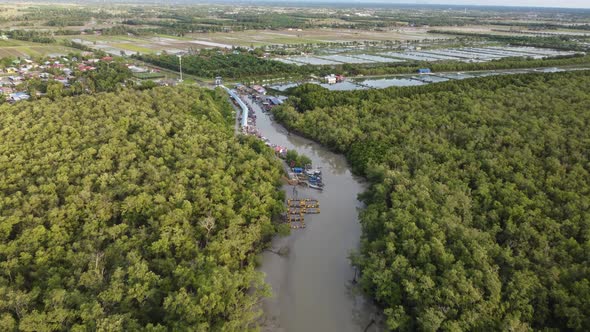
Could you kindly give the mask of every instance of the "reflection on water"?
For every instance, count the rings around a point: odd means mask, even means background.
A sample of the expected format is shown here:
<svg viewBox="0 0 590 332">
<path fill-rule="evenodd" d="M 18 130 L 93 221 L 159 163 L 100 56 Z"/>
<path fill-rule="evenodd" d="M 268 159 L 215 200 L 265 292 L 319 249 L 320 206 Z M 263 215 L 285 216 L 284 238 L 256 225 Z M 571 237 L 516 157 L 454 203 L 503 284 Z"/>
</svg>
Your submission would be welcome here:
<svg viewBox="0 0 590 332">
<path fill-rule="evenodd" d="M 413 79 L 420 80 L 427 83 L 436 83 L 448 81 L 449 79 L 444 77 L 432 75 L 422 75 L 424 76 L 414 77 L 413 78 Z"/>
<path fill-rule="evenodd" d="M 393 78 L 391 79 L 384 79 L 366 80 L 362 82 L 359 82 L 359 84 L 372 88 L 385 88 L 395 86 L 401 87 L 402 86 L 413 86 L 426 84 L 418 80 L 406 78 Z"/>
<path fill-rule="evenodd" d="M 266 280 L 272 287 L 274 296 L 266 300 L 263 306 L 265 313 L 263 324 L 263 331 L 297 331 L 354 332 L 363 331 L 379 311 L 359 292 L 351 290 L 351 282 L 355 273 L 347 257 L 351 251 L 358 248 L 361 231 L 357 218 L 358 210 L 362 205 L 357 199 L 357 195 L 364 190 L 362 182 L 352 175 L 343 156 L 331 152 L 314 142 L 293 134 L 288 135 L 284 128 L 271 121 L 270 116 L 262 113 L 256 105 L 250 103 L 257 116 L 257 126 L 262 135 L 266 137 L 273 143 L 293 149 L 310 157 L 315 167 L 321 167 L 326 188 L 321 192 L 300 187 L 297 192 L 300 199 L 305 197 L 319 199 L 321 214 L 306 216 L 306 228 L 292 231 L 291 236 L 274 239 L 272 245 L 274 249 L 289 247 L 289 255 L 281 256 L 266 251 L 262 257 L 261 269 L 266 275 Z M 291 186 L 286 186 L 285 190 L 288 196 L 292 195 Z M 380 327 L 374 324 L 369 331 L 378 331 Z"/>
<path fill-rule="evenodd" d="M 299 85 L 298 83 L 287 83 L 289 84 L 285 84 L 273 85 L 269 87 L 271 88 L 278 91 L 284 91 L 290 88 L 295 87 Z"/>
<path fill-rule="evenodd" d="M 366 87 L 353 83 L 355 82 L 349 81 L 344 81 L 339 83 L 331 84 L 319 84 L 323 87 L 333 91 L 348 91 L 366 89 Z"/>
<path fill-rule="evenodd" d="M 348 170 L 348 165 L 344 156 L 340 155 L 336 155 L 328 151 L 314 142 L 294 134 L 288 134 L 288 132 L 285 128 L 271 120 L 273 116 L 265 114 L 263 114 L 264 119 L 258 118 L 257 125 L 263 136 L 269 138 L 272 143 L 280 145 L 289 148 L 293 147 L 299 152 L 303 153 L 311 157 L 313 156 L 319 159 L 317 162 L 312 158 L 314 162 L 314 167 L 321 167 L 328 165 L 334 174 L 342 174 Z M 274 131 L 278 134 L 284 136 L 286 139 L 276 137 L 276 141 L 266 133 L 270 130 Z M 267 128 L 265 130 L 261 128 Z M 256 107 L 255 103 L 253 106 Z"/>
</svg>

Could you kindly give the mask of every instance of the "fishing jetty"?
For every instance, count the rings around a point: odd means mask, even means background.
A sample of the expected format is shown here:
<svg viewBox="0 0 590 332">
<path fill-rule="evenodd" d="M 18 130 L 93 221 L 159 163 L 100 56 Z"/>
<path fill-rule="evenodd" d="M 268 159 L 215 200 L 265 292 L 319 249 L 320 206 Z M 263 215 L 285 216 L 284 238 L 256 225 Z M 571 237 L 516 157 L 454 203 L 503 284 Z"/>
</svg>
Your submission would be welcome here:
<svg viewBox="0 0 590 332">
<path fill-rule="evenodd" d="M 285 222 L 287 222 L 291 228 L 296 229 L 301 228 L 305 228 L 305 214 L 320 214 L 319 200 L 307 198 L 305 199 L 287 199 L 287 211 L 285 214 Z"/>
</svg>

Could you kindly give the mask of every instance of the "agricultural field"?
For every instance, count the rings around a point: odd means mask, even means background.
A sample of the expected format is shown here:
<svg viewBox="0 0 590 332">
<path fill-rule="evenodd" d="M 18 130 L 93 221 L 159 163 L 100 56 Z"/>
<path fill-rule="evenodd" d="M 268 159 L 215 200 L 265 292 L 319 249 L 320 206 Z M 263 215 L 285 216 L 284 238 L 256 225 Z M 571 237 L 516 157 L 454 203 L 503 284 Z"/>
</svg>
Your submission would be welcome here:
<svg viewBox="0 0 590 332">
<path fill-rule="evenodd" d="M 237 46 L 261 46 L 275 44 L 329 43 L 333 43 L 359 41 L 384 41 L 388 40 L 395 41 L 422 40 L 445 38 L 449 37 L 438 34 L 429 34 L 427 28 L 399 28 L 386 31 L 374 31 L 351 29 L 345 29 L 317 28 L 315 29 L 289 29 L 266 31 L 248 31 L 228 33 L 214 33 L 206 34 L 199 39 L 209 40 L 213 42 L 229 44 Z"/>
<path fill-rule="evenodd" d="M 472 10 L 467 14 L 460 11 L 431 9 L 372 9 L 342 8 L 335 10 L 330 8 L 233 6 L 218 5 L 213 8 L 199 5 L 176 7 L 153 5 L 96 4 L 92 5 L 61 4 L 57 5 L 20 3 L 0 5 L 0 30 L 19 29 L 48 34 L 58 45 L 74 41 L 92 49 L 101 50 L 112 55 L 124 55 L 193 52 L 208 48 L 230 49 L 236 47 L 290 49 L 291 54 L 315 52 L 316 45 L 339 47 L 347 44 L 386 43 L 423 43 L 460 40 L 460 33 L 505 36 L 535 36 L 542 32 L 548 35 L 582 36 L 588 32 L 580 22 L 579 17 L 573 14 L 561 17 L 559 21 L 546 17 L 524 20 L 519 13 Z M 6 54 L 28 53 L 32 55 L 43 54 L 44 50 L 31 50 L 24 48 L 20 50 L 5 50 Z M 541 24 L 549 25 L 546 30 Z"/>
<path fill-rule="evenodd" d="M 526 27 L 521 27 L 502 25 L 468 25 L 466 26 L 447 26 L 437 27 L 437 30 L 441 30 L 457 32 L 486 34 L 505 35 L 511 35 L 524 36 L 536 34 L 550 35 L 561 36 L 559 35 L 570 36 L 590 36 L 590 30 L 570 29 L 530 29 Z"/>
<path fill-rule="evenodd" d="M 122 50 L 128 55 L 139 53 L 160 53 L 164 51 L 168 53 L 177 53 L 206 48 L 259 47 L 271 45 L 283 46 L 288 45 L 358 42 L 407 41 L 424 41 L 451 38 L 445 35 L 428 33 L 426 28 L 399 28 L 399 29 L 383 32 L 347 29 L 304 29 L 300 31 L 292 29 L 276 30 L 253 30 L 229 32 L 197 33 L 187 34 L 181 37 L 168 35 L 129 36 L 92 35 L 60 36 L 59 40 L 71 40 L 93 48 L 101 49 L 108 53 L 119 55 Z"/>
<path fill-rule="evenodd" d="M 90 48 L 99 49 L 114 55 L 119 55 L 122 51 L 127 55 L 154 53 L 160 53 L 165 52 L 174 54 L 198 49 L 215 47 L 232 48 L 232 45 L 213 43 L 206 40 L 194 40 L 187 38 L 181 38 L 170 36 L 139 36 L 135 37 L 125 36 L 91 36 L 81 35 L 74 38 L 69 37 L 71 41 L 82 44 Z"/>
<path fill-rule="evenodd" d="M 64 46 L 53 44 L 45 44 L 21 41 L 17 40 L 0 40 L 0 58 L 9 57 L 35 57 L 51 55 L 65 55 L 72 52 L 76 52 L 77 50 Z"/>
<path fill-rule="evenodd" d="M 30 3 L 5 3 L 0 6 L 0 29 L 5 29 L 18 27 L 20 28 L 46 30 L 55 31 L 65 27 L 82 31 L 83 29 L 94 28 L 102 28 L 107 27 L 120 21 L 116 16 L 126 12 L 120 8 L 112 7 L 99 7 L 85 6 L 69 3 L 54 4 Z M 114 19 L 106 19 L 111 16 L 112 15 Z"/>
</svg>

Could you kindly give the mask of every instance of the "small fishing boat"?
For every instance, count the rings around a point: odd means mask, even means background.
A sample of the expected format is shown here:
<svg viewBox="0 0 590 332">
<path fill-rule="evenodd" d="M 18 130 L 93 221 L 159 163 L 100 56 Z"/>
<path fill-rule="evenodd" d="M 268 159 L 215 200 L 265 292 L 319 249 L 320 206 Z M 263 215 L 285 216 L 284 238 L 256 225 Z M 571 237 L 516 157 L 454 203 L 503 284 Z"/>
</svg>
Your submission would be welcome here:
<svg viewBox="0 0 590 332">
<path fill-rule="evenodd" d="M 317 176 L 317 175 L 315 176 L 308 176 L 309 181 L 312 182 L 318 183 L 322 183 L 322 179 L 321 176 Z"/>
<path fill-rule="evenodd" d="M 323 186 L 321 186 L 317 184 L 309 183 L 308 187 L 309 185 L 309 189 L 310 188 L 318 190 L 323 190 Z"/>
<path fill-rule="evenodd" d="M 321 175 L 321 170 L 317 169 L 306 169 L 305 171 L 306 175 L 311 176 L 316 176 Z"/>
</svg>

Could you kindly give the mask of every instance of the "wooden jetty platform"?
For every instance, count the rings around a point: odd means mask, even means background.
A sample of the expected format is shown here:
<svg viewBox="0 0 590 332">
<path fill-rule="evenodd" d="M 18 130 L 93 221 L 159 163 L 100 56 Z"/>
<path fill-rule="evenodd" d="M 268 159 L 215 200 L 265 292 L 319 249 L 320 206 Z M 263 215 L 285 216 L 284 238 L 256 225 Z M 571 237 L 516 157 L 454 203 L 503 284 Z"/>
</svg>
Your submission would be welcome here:
<svg viewBox="0 0 590 332">
<path fill-rule="evenodd" d="M 298 207 L 315 208 L 319 208 L 319 201 L 314 199 L 288 199 L 287 202 L 287 206 L 290 207 Z"/>
<path fill-rule="evenodd" d="M 318 200 L 306 198 L 307 199 L 288 199 L 286 203 L 287 207 L 287 211 L 285 215 L 285 220 L 289 225 L 293 229 L 305 228 L 305 214 L 320 214 L 319 202 Z"/>
<path fill-rule="evenodd" d="M 291 214 L 318 214 L 320 213 L 320 209 L 318 208 L 309 208 L 303 207 L 301 208 L 289 208 L 288 213 Z"/>
</svg>

